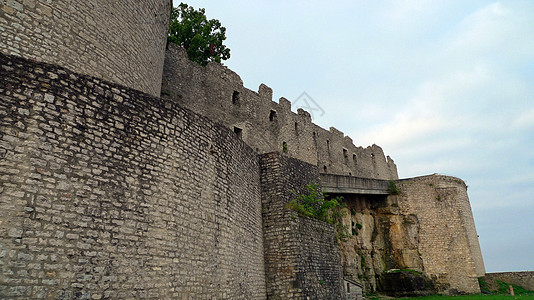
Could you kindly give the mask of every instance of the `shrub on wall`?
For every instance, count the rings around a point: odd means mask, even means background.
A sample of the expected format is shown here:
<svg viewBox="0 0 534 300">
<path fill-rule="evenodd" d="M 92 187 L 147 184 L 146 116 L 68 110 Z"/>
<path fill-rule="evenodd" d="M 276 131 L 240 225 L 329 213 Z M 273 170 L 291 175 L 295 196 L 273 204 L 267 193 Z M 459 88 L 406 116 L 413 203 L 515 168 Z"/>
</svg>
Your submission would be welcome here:
<svg viewBox="0 0 534 300">
<path fill-rule="evenodd" d="M 288 203 L 287 208 L 291 209 L 304 216 L 312 217 L 326 222 L 333 223 L 336 216 L 336 212 L 332 212 L 333 209 L 341 206 L 342 197 L 337 197 L 330 200 L 326 200 L 326 196 L 320 189 L 318 183 L 311 183 L 306 186 L 306 193 L 298 194 L 296 192 L 292 191 L 294 198 Z"/>
</svg>

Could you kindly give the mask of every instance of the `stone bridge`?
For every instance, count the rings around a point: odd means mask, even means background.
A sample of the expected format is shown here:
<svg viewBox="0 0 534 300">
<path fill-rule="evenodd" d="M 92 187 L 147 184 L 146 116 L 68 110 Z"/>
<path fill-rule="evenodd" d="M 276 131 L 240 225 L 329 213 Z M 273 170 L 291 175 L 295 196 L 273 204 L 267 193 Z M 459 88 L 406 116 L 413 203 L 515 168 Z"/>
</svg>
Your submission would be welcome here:
<svg viewBox="0 0 534 300">
<path fill-rule="evenodd" d="M 340 175 L 328 174 L 321 174 L 320 176 L 322 188 L 322 191 L 328 194 L 357 194 L 386 195 L 390 194 L 389 189 L 389 181 L 387 180 L 374 179 Z"/>
</svg>

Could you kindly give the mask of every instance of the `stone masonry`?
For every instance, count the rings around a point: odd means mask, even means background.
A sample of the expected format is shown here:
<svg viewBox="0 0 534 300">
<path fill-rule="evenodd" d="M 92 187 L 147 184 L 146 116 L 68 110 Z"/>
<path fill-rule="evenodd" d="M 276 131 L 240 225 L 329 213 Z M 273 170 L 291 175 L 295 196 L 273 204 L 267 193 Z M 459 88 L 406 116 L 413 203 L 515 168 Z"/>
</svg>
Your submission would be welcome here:
<svg viewBox="0 0 534 300">
<path fill-rule="evenodd" d="M 165 61 L 162 88 L 162 98 L 172 101 L 219 122 L 231 129 L 239 131 L 244 141 L 259 153 L 268 153 L 274 151 L 282 151 L 293 157 L 318 166 L 320 173 L 327 173 L 381 179 L 398 179 L 397 170 L 392 158 L 385 156 L 380 146 L 374 145 L 364 148 L 355 146 L 350 138 L 338 130 L 332 127 L 326 130 L 313 123 L 309 113 L 301 109 L 296 113 L 291 112 L 291 102 L 284 98 L 280 99 L 278 103 L 272 101 L 272 89 L 261 84 L 257 92 L 245 88 L 239 75 L 220 64 L 210 63 L 203 67 L 189 60 L 184 50 L 176 45 L 168 45 Z"/>
<path fill-rule="evenodd" d="M 98 299 L 103 298 L 218 299 L 265 299 L 262 222 L 257 155 L 232 132 L 220 125 L 171 103 L 92 77 L 83 76 L 59 67 L 1 54 L 0 59 L 0 196 L 0 298 Z"/>
<path fill-rule="evenodd" d="M 172 0 L 122 0 L 116 1 L 94 0 L 72 1 L 28 0 L 0 0 L 0 51 L 45 62 L 61 65 L 77 72 L 94 76 L 137 89 L 155 96 L 159 96 L 161 85 L 161 76 L 153 76 L 162 72 L 164 59 L 165 37 Z"/>
<path fill-rule="evenodd" d="M 342 299 L 341 286 L 342 279 L 341 262 L 339 251 L 336 241 L 334 228 L 331 224 L 307 217 L 300 217 L 297 213 L 286 208 L 286 204 L 294 197 L 292 192 L 297 193 L 303 192 L 307 184 L 318 181 L 318 172 L 316 167 L 296 159 L 275 152 L 262 155 L 260 159 L 265 258 L 267 293 L 268 299 Z"/>
<path fill-rule="evenodd" d="M 440 290 L 456 290 L 468 293 L 480 293 L 477 277 L 484 276 L 485 270 L 467 192 L 467 187 L 461 179 L 453 177 L 434 174 L 429 176 L 400 180 L 397 185 L 401 193 L 398 203 L 401 213 L 416 216 L 419 223 L 419 233 L 418 250 L 422 259 L 425 273 L 434 279 Z"/>
<path fill-rule="evenodd" d="M 0 0 L 0 298 L 107 299 L 343 299 L 343 277 L 354 282 L 365 279 L 368 290 L 374 290 L 382 271 L 393 268 L 413 268 L 431 277 L 441 292 L 479 292 L 476 277 L 484 275 L 484 267 L 465 184 L 458 178 L 436 175 L 398 180 L 396 164 L 377 146 L 356 147 L 351 139 L 332 126 L 328 131 L 314 124 L 309 113 L 299 108 L 295 114 L 288 99 L 272 100 L 272 90 L 262 83 L 257 92 L 244 87 L 239 75 L 220 64 L 210 63 L 204 68 L 188 60 L 184 50 L 172 44 L 165 49 L 170 0 L 104 1 Z M 334 173 L 349 183 L 382 182 L 377 189 L 345 189 L 348 215 L 342 222 L 354 230 L 348 241 L 337 244 L 333 225 L 300 216 L 285 207 L 295 192 Z M 389 196 L 383 193 L 386 180 L 396 180 L 401 195 Z"/>
<path fill-rule="evenodd" d="M 486 273 L 484 279 L 488 286 L 489 290 L 498 290 L 499 286 L 496 281 L 498 280 L 506 283 L 518 285 L 528 290 L 534 291 L 534 272 L 530 271 L 526 271 L 522 272 L 506 272 Z"/>
</svg>

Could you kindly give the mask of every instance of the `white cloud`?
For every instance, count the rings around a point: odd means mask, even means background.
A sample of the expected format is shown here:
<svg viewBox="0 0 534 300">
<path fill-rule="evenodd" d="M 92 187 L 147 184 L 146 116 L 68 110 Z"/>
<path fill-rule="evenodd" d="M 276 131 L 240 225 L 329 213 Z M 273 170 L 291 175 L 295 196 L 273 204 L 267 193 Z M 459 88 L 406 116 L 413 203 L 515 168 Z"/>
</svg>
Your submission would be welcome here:
<svg viewBox="0 0 534 300">
<path fill-rule="evenodd" d="M 499 47 L 502 40 L 510 31 L 513 26 L 508 17 L 511 15 L 511 11 L 503 6 L 499 2 L 495 2 L 481 9 L 466 17 L 459 25 L 459 33 L 451 46 L 453 51 L 469 51 L 478 50 L 490 47 Z"/>
<path fill-rule="evenodd" d="M 515 130 L 521 130 L 534 129 L 534 109 L 531 109 L 520 113 L 517 117 L 511 124 L 510 129 Z M 534 101 L 534 99 L 531 100 Z"/>
</svg>

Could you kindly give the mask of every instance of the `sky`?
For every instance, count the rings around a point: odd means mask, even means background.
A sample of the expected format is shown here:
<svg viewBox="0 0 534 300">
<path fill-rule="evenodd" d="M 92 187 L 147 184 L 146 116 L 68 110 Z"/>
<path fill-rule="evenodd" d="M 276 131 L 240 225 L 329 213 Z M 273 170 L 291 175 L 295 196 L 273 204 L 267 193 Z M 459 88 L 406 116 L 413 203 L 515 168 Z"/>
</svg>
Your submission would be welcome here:
<svg viewBox="0 0 534 300">
<path fill-rule="evenodd" d="M 231 58 L 223 63 L 240 75 L 246 87 L 256 91 L 262 82 L 272 88 L 275 102 L 282 96 L 293 102 L 293 110 L 297 109 L 299 96 L 305 91 L 325 113 L 313 115 L 313 121 L 324 128 L 335 127 L 351 137 L 357 146 L 380 145 L 396 162 L 400 179 L 436 173 L 460 177 L 466 182 L 487 272 L 534 270 L 534 0 L 483 1 L 471 0 L 426 1 L 422 0 L 361 1 L 202 1 L 186 2 L 196 8 L 205 8 L 208 18 L 220 20 L 227 30 L 226 44 L 231 50 Z"/>
</svg>

